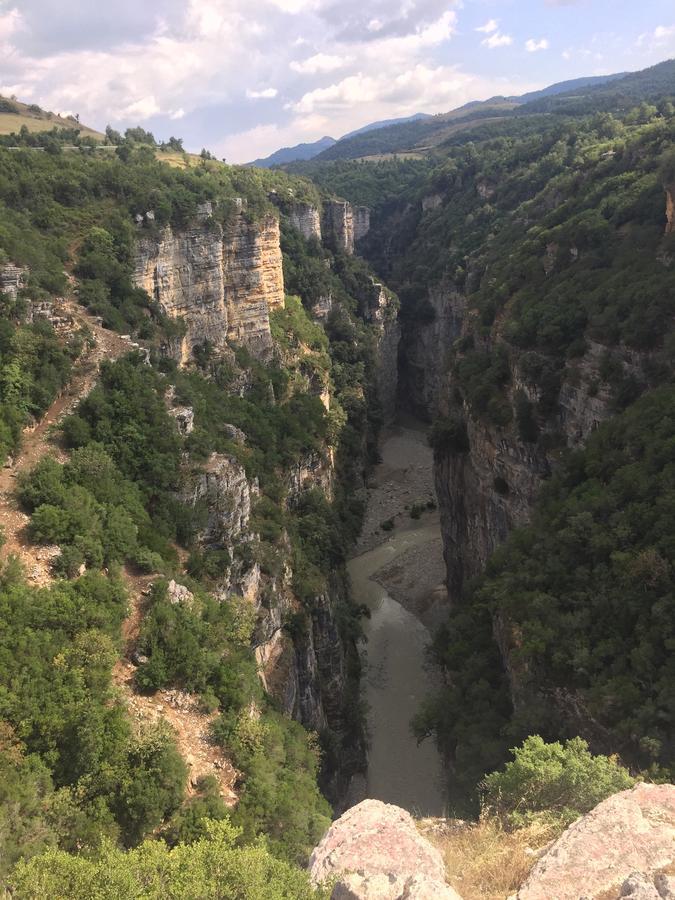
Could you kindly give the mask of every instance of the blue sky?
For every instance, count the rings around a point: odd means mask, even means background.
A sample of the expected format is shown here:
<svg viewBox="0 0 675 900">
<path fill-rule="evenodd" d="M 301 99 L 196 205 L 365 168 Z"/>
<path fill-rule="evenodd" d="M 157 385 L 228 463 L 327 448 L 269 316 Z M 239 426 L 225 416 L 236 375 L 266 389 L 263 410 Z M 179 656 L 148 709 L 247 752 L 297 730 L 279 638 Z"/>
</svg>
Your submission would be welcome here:
<svg viewBox="0 0 675 900">
<path fill-rule="evenodd" d="M 57 111 L 79 113 L 83 122 L 96 126 L 141 124 L 161 137 L 182 136 L 188 149 L 207 148 L 233 162 L 246 161 L 286 145 L 344 133 L 372 121 L 420 112 L 444 112 L 476 98 L 518 93 L 579 76 L 640 69 L 675 55 L 675 7 L 672 0 L 379 0 L 121 0 L 105 4 L 88 0 L 0 0 L 0 91 Z"/>
</svg>

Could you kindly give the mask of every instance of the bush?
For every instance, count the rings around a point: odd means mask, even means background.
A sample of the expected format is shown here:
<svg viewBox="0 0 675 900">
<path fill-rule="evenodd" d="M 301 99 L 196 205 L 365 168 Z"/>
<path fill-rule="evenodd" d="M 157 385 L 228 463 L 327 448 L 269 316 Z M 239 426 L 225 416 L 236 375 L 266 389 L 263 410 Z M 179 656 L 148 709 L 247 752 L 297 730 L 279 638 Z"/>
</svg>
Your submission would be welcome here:
<svg viewBox="0 0 675 900">
<path fill-rule="evenodd" d="M 106 900 L 160 897 L 170 900 L 319 900 L 327 900 L 328 892 L 314 890 L 310 885 L 307 873 L 290 864 L 274 859 L 262 843 L 248 848 L 238 846 L 240 831 L 225 821 L 208 823 L 208 835 L 191 844 L 181 844 L 172 849 L 157 840 L 148 841 L 137 849 L 126 853 L 107 843 L 97 857 L 73 856 L 58 850 L 52 850 L 18 865 L 10 880 L 12 896 L 20 900 L 40 900 L 45 897 L 89 900 L 93 897 Z"/>
<path fill-rule="evenodd" d="M 589 752 L 587 742 L 579 738 L 570 739 L 563 745 L 558 742 L 548 744 L 540 737 L 535 735 L 527 738 L 521 747 L 512 749 L 514 760 L 506 764 L 503 770 L 491 773 L 482 783 L 483 801 L 484 807 L 502 817 L 511 826 L 519 827 L 537 820 L 557 820 L 563 827 L 596 806 L 599 802 L 613 794 L 631 787 L 636 781 L 626 769 L 619 764 L 617 757 L 594 756 Z"/>
</svg>

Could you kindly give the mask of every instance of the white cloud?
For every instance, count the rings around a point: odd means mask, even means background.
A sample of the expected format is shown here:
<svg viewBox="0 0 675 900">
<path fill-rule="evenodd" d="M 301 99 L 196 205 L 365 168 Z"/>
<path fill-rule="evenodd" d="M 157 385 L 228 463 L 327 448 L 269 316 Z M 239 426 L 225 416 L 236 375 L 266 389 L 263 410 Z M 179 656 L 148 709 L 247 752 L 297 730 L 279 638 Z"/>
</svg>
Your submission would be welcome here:
<svg viewBox="0 0 675 900">
<path fill-rule="evenodd" d="M 295 72 L 302 74 L 309 74 L 326 73 L 331 72 L 343 67 L 352 60 L 348 57 L 320 53 L 318 53 L 302 61 L 290 61 L 290 68 Z"/>
<path fill-rule="evenodd" d="M 246 89 L 246 97 L 250 99 L 274 99 L 278 94 L 278 89 L 272 87 L 260 90 L 256 90 Z"/>
<path fill-rule="evenodd" d="M 184 118 L 185 114 L 185 110 L 183 108 L 179 108 L 169 113 L 169 118 L 175 121 Z"/>
<path fill-rule="evenodd" d="M 548 49 L 550 45 L 548 39 L 543 38 L 539 40 L 531 39 L 527 40 L 525 45 L 528 52 L 535 52 Z"/>
<path fill-rule="evenodd" d="M 514 42 L 512 36 L 497 31 L 481 41 L 482 44 L 490 49 L 495 49 L 500 47 L 509 46 Z"/>
<path fill-rule="evenodd" d="M 483 25 L 474 29 L 478 32 L 481 32 L 486 34 L 490 34 L 498 30 L 499 24 L 498 20 L 494 19 L 490 19 Z"/>
<path fill-rule="evenodd" d="M 671 39 L 675 38 L 675 25 L 668 26 L 658 25 L 653 32 L 653 37 L 656 42 L 661 44 L 668 43 Z"/>
</svg>

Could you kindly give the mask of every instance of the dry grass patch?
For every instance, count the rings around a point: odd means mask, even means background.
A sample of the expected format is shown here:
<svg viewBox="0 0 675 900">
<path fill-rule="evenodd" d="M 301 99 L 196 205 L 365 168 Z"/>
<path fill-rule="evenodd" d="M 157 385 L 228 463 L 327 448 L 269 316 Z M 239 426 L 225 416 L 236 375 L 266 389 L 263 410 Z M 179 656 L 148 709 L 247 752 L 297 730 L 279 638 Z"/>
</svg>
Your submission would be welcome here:
<svg viewBox="0 0 675 900">
<path fill-rule="evenodd" d="M 497 819 L 486 817 L 475 823 L 470 823 L 436 820 L 423 820 L 419 823 L 420 831 L 442 852 L 445 862 L 448 883 L 466 900 L 503 900 L 515 892 L 524 881 L 542 851 L 560 833 L 560 829 L 549 825 L 536 824 L 516 831 L 506 831 Z"/>
</svg>

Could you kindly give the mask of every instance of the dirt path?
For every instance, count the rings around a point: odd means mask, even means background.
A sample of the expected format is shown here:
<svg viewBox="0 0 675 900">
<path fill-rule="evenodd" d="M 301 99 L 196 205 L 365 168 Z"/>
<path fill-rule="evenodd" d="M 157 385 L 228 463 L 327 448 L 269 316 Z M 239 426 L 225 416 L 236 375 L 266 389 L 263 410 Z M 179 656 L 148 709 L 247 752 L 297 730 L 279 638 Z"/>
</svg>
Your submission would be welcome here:
<svg viewBox="0 0 675 900">
<path fill-rule="evenodd" d="M 23 432 L 21 452 L 11 465 L 0 469 L 0 523 L 6 536 L 1 558 L 16 555 L 23 564 L 28 580 L 37 587 L 48 586 L 54 579 L 50 564 L 60 551 L 57 546 L 42 546 L 31 543 L 27 532 L 30 519 L 19 507 L 15 494 L 18 475 L 33 468 L 43 456 L 49 455 L 64 463 L 67 457 L 54 438 L 55 427 L 90 393 L 98 377 L 102 360 L 115 360 L 139 346 L 128 337 L 119 335 L 102 327 L 99 320 L 89 314 L 72 299 L 63 299 L 53 310 L 71 334 L 77 330 L 93 339 L 74 366 L 71 380 L 37 425 Z M 124 658 L 119 660 L 113 669 L 113 681 L 123 694 L 132 722 L 137 727 L 165 720 L 174 731 L 178 748 L 189 768 L 188 795 L 194 794 L 196 785 L 202 777 L 212 775 L 217 779 L 223 799 L 231 806 L 236 802 L 235 784 L 239 775 L 223 751 L 210 740 L 210 727 L 217 714 L 202 713 L 195 697 L 181 690 L 163 690 L 151 695 L 139 695 L 134 688 L 135 666 L 131 659 L 142 623 L 144 599 L 155 576 L 138 576 L 125 569 L 124 578 L 129 592 L 130 612 L 122 627 Z"/>
<path fill-rule="evenodd" d="M 135 347 L 132 341 L 102 327 L 97 319 L 89 314 L 73 300 L 61 300 L 54 312 L 62 319 L 69 322 L 72 330 L 91 334 L 93 345 L 86 349 L 74 367 L 71 380 L 62 393 L 54 402 L 37 425 L 23 431 L 21 452 L 11 465 L 0 469 L 0 524 L 4 530 L 5 542 L 2 555 L 5 559 L 14 554 L 21 560 L 29 580 L 40 587 L 52 582 L 50 562 L 58 553 L 58 548 L 36 546 L 30 543 L 26 534 L 29 517 L 21 511 L 14 495 L 17 475 L 33 468 L 44 455 L 51 455 L 63 463 L 67 457 L 52 438 L 52 431 L 78 404 L 92 389 L 98 376 L 99 365 L 103 359 L 115 360 Z"/>
</svg>

